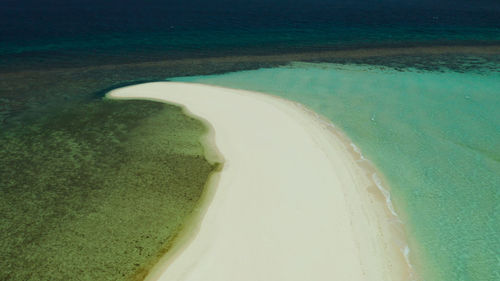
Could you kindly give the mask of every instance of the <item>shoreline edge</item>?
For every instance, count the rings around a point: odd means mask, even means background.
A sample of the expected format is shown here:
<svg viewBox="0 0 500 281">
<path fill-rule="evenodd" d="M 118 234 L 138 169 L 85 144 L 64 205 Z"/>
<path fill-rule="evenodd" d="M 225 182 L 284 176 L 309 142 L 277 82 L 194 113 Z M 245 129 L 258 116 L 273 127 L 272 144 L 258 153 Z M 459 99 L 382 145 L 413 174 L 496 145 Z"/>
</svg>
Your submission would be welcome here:
<svg viewBox="0 0 500 281">
<path fill-rule="evenodd" d="M 344 173 L 327 171 L 319 176 L 332 176 L 333 183 L 337 183 L 335 195 L 327 189 L 320 190 L 326 197 L 337 196 L 347 201 L 341 208 L 328 206 L 330 202 L 324 202 L 322 208 L 330 208 L 328 216 L 343 214 L 344 218 L 336 218 L 345 224 L 337 230 L 319 220 L 314 227 L 323 227 L 330 231 L 331 240 L 335 240 L 336 234 L 349 242 L 351 247 L 347 252 L 343 252 L 346 241 L 311 241 L 309 245 L 302 245 L 304 252 L 317 258 L 318 253 L 326 266 L 312 265 L 307 268 L 297 268 L 292 276 L 264 265 L 258 274 L 276 277 L 280 280 L 298 280 L 304 276 L 314 275 L 321 280 L 333 277 L 348 277 L 352 280 L 415 280 L 415 275 L 408 258 L 408 247 L 405 243 L 404 229 L 390 202 L 390 195 L 372 164 L 364 158 L 359 149 L 339 130 L 328 120 L 300 104 L 266 94 L 198 84 L 171 82 L 154 82 L 120 88 L 109 92 L 107 97 L 118 99 L 145 99 L 169 103 L 181 106 L 186 114 L 203 121 L 209 129 L 209 136 L 204 138 L 214 140 L 219 150 L 219 159 L 226 158 L 231 166 L 239 164 L 225 146 L 220 144 L 220 135 L 236 134 L 242 130 L 249 130 L 235 120 L 217 121 L 240 116 L 244 121 L 258 123 L 250 125 L 255 129 L 265 124 L 265 118 L 252 121 L 242 113 L 261 113 L 270 119 L 281 119 L 281 125 L 287 126 L 294 121 L 294 130 L 305 130 L 313 145 L 312 149 L 320 152 L 315 157 L 335 168 L 343 167 Z M 204 226 L 204 217 L 208 215 L 212 224 L 219 219 L 212 214 L 222 203 L 216 197 L 227 196 L 229 185 L 224 182 L 229 170 L 224 164 L 223 170 L 214 172 L 207 184 L 207 189 L 200 201 L 200 206 L 188 221 L 176 240 L 173 247 L 152 270 L 145 280 L 196 280 L 196 272 L 207 271 L 199 263 L 217 264 L 228 256 L 246 253 L 237 250 L 237 243 L 252 243 L 258 248 L 270 236 L 276 235 L 279 243 L 278 233 L 285 234 L 298 223 L 289 217 L 278 218 L 292 221 L 280 231 L 275 221 L 265 229 L 262 224 L 256 223 L 253 228 L 255 236 L 264 236 L 254 242 L 251 235 L 247 237 L 223 227 Z M 285 259 L 282 270 L 295 271 L 288 267 L 293 264 L 304 264 L 304 260 L 287 257 L 292 249 L 276 249 L 270 247 L 249 259 L 266 259 L 266 255 Z M 208 277 L 220 278 L 235 270 L 248 276 L 242 276 L 241 280 L 256 280 L 255 272 L 244 272 L 249 267 L 244 263 L 238 268 L 226 270 L 211 268 Z M 237 235 L 233 251 L 222 246 L 221 251 L 206 249 L 220 235 Z M 256 147 L 263 154 L 268 153 L 265 146 L 271 143 L 268 139 Z M 295 237 L 280 246 L 292 246 L 301 239 Z M 277 141 L 285 141 L 297 132 L 284 132 L 283 137 Z M 303 207 L 315 205 L 313 201 L 298 203 L 294 197 L 293 202 Z M 306 249 L 327 246 L 328 250 L 316 252 Z M 340 178 L 343 182 L 354 186 L 343 187 L 333 178 Z M 224 117 L 224 107 L 233 107 Z M 230 264 L 221 264 L 222 268 L 231 268 Z M 260 263 L 252 260 L 250 268 Z M 281 196 L 287 196 L 282 190 L 276 193 Z M 297 196 L 304 196 L 304 191 L 298 191 Z M 269 212 L 275 212 L 271 202 Z M 279 202 L 280 196 L 271 198 Z M 350 255 L 349 264 L 344 258 Z M 262 165 L 259 160 L 252 165 Z M 268 195 L 262 192 L 256 197 Z M 233 132 L 226 127 L 232 125 Z M 223 137 L 229 140 L 235 136 Z M 237 169 L 240 174 L 245 169 Z M 318 176 L 310 171 L 312 177 Z M 335 268 L 333 273 L 328 267 Z M 325 184 L 315 181 L 317 185 Z"/>
</svg>

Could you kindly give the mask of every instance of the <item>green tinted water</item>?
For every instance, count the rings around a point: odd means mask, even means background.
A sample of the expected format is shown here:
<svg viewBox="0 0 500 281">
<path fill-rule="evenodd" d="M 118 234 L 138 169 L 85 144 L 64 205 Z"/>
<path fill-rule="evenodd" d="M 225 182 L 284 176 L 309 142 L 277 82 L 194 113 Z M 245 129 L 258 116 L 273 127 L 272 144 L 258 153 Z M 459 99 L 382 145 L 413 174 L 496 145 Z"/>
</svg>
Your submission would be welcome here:
<svg viewBox="0 0 500 281">
<path fill-rule="evenodd" d="M 138 101 L 118 101 L 103 99 L 104 94 L 115 88 L 142 82 L 159 80 L 169 76 L 210 74 L 252 68 L 270 63 L 257 60 L 222 59 L 171 61 L 136 63 L 122 60 L 120 65 L 109 65 L 78 68 L 57 68 L 53 56 L 38 61 L 40 70 L 18 71 L 17 66 L 24 68 L 35 61 L 24 59 L 18 64 L 3 64 L 0 77 L 0 280 L 140 280 L 168 249 L 186 218 L 196 207 L 201 197 L 208 175 L 219 167 L 204 159 L 210 147 L 200 144 L 200 138 L 207 130 L 202 123 L 183 114 L 179 108 L 161 103 Z M 89 56 L 77 58 L 88 63 Z"/>
<path fill-rule="evenodd" d="M 185 115 L 179 107 L 148 101 L 117 101 L 91 97 L 99 87 L 90 80 L 71 79 L 60 81 L 54 76 L 47 86 L 43 80 L 28 80 L 24 83 L 6 82 L 7 86 L 17 87 L 18 91 L 9 91 L 9 87 L 4 87 L 1 97 L 5 100 L 6 109 L 0 128 L 0 280 L 140 280 L 170 247 L 185 220 L 197 206 L 209 175 L 218 167 L 205 159 L 205 148 L 199 140 L 208 130 L 201 122 Z M 37 99 L 42 99 L 47 94 L 46 104 L 38 104 Z M 23 91 L 22 86 L 32 89 Z M 59 98 L 70 95 L 74 98 Z"/>
<path fill-rule="evenodd" d="M 500 218 L 500 75 L 498 71 L 469 72 L 461 73 L 450 71 L 421 71 L 407 68 L 403 71 L 375 66 L 295 63 L 284 67 L 230 73 L 219 75 L 178 78 L 173 80 L 203 83 L 270 93 L 300 102 L 327 117 L 346 132 L 353 142 L 361 148 L 365 156 L 373 161 L 389 182 L 396 209 L 404 217 L 410 236 L 411 260 L 423 280 L 499 280 Z"/>
</svg>

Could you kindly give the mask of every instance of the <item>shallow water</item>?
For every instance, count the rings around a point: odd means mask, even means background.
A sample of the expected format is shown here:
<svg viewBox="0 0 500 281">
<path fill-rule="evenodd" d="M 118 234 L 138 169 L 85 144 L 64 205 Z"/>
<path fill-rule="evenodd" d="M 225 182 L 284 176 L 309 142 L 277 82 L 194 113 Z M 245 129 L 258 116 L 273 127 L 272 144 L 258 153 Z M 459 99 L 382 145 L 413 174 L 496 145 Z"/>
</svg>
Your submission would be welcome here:
<svg viewBox="0 0 500 281">
<path fill-rule="evenodd" d="M 130 280 L 141 279 L 171 245 L 185 218 L 192 212 L 204 190 L 205 182 L 215 167 L 204 159 L 204 149 L 198 140 L 206 129 L 200 122 L 184 115 L 178 107 L 143 101 L 113 101 L 105 100 L 71 106 L 67 104 L 54 113 L 38 116 L 38 121 L 24 122 L 24 126 L 3 130 L 0 139 L 0 257 L 0 280 Z"/>
<path fill-rule="evenodd" d="M 498 266 L 500 211 L 500 120 L 500 76 L 498 64 L 490 65 L 480 71 L 455 71 L 448 69 L 433 71 L 411 68 L 395 68 L 372 65 L 347 65 L 320 63 L 293 63 L 287 66 L 208 76 L 183 77 L 172 80 L 203 83 L 275 94 L 304 104 L 328 118 L 345 132 L 362 151 L 382 172 L 390 186 L 391 193 L 396 210 L 404 219 L 409 236 L 411 260 L 422 280 L 497 280 L 500 275 Z"/>
</svg>

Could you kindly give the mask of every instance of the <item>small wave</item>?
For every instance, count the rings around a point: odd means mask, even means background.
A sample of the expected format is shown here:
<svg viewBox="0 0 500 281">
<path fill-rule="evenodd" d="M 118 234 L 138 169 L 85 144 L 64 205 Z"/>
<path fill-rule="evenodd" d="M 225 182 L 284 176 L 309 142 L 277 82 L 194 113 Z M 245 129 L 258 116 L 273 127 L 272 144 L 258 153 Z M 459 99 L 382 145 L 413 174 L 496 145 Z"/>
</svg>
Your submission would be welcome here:
<svg viewBox="0 0 500 281">
<path fill-rule="evenodd" d="M 391 213 L 396 217 L 398 217 L 398 216 L 394 208 L 391 200 L 391 196 L 389 191 L 384 188 L 382 184 L 380 179 L 376 173 L 372 173 L 372 178 L 378 188 L 382 193 L 384 196 L 385 197 L 387 206 Z"/>
<path fill-rule="evenodd" d="M 362 160 L 366 160 L 361 151 L 355 144 L 351 142 L 350 144 L 354 151 L 359 155 L 361 161 Z"/>
<path fill-rule="evenodd" d="M 403 248 L 403 253 L 406 261 L 409 267 L 412 268 L 412 266 L 410 262 L 409 253 L 410 255 L 410 250 L 408 245 L 405 245 L 404 250 Z"/>
<path fill-rule="evenodd" d="M 410 261 L 410 249 L 408 245 L 405 245 L 404 249 L 403 250 L 403 254 L 408 267 L 409 267 L 410 271 L 409 272 L 410 276 L 410 280 L 415 281 L 417 280 L 414 274 L 413 267 Z"/>
<path fill-rule="evenodd" d="M 384 188 L 380 179 L 376 173 L 372 173 L 372 178 L 378 188 L 382 193 L 384 196 L 386 200 L 386 204 L 391 213 L 396 217 L 398 222 L 401 223 L 403 222 L 400 220 L 398 215 L 395 210 L 391 200 L 391 196 L 389 191 Z M 410 261 L 410 249 L 408 244 L 405 244 L 401 249 L 402 252 L 408 267 L 410 269 L 409 273 L 410 275 L 410 280 L 415 281 L 415 277 L 413 273 L 413 267 Z"/>
</svg>

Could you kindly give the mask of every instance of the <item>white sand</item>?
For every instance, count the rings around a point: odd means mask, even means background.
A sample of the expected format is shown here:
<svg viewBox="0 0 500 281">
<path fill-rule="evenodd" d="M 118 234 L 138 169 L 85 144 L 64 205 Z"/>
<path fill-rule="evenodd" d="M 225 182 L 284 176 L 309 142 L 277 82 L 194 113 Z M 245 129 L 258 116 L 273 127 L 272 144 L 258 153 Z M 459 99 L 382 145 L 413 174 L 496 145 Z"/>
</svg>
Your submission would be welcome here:
<svg viewBox="0 0 500 281">
<path fill-rule="evenodd" d="M 192 234 L 192 238 L 175 256 L 157 266 L 147 280 L 181 281 L 186 280 L 215 281 L 248 281 L 363 280 L 409 280 L 409 274 L 395 231 L 397 225 L 384 203 L 384 199 L 371 180 L 371 172 L 361 166 L 364 161 L 357 161 L 351 147 L 325 122 L 298 104 L 264 94 L 197 84 L 159 82 L 130 86 L 112 91 L 109 96 L 116 98 L 137 99 L 153 99 L 183 105 L 193 114 L 207 120 L 215 130 L 215 143 L 226 160 L 215 192 L 200 223 L 198 231 Z"/>
</svg>

